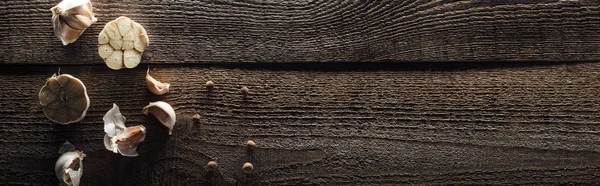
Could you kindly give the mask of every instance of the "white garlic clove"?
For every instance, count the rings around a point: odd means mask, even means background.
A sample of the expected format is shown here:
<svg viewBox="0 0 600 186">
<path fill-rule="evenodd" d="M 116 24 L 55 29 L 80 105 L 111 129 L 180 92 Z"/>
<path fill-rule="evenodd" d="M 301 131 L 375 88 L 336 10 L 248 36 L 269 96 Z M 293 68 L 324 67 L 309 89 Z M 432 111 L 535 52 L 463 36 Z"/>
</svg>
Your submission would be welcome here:
<svg viewBox="0 0 600 186">
<path fill-rule="evenodd" d="M 123 54 L 124 60 L 124 66 L 127 68 L 133 68 L 137 66 L 141 61 L 142 54 L 139 52 L 135 50 L 131 49 L 127 50 L 125 50 Z"/>
<path fill-rule="evenodd" d="M 107 58 L 105 60 L 106 65 L 110 68 L 114 70 L 118 70 L 122 68 L 123 66 L 123 52 L 120 50 L 114 50 L 112 54 Z"/>
<path fill-rule="evenodd" d="M 111 39 L 109 42 L 110 45 L 116 50 L 122 49 L 123 47 L 123 40 L 119 39 Z"/>
<path fill-rule="evenodd" d="M 135 37 L 134 42 L 134 48 L 139 51 L 142 52 L 144 52 L 146 48 L 149 44 L 149 41 L 148 36 L 144 35 L 140 35 L 140 36 Z"/>
<path fill-rule="evenodd" d="M 112 55 L 114 50 L 112 46 L 108 44 L 103 44 L 98 47 L 98 52 L 101 58 L 105 59 L 111 56 Z"/>
<path fill-rule="evenodd" d="M 133 50 L 134 48 L 134 42 L 132 41 L 124 41 L 123 44 L 123 50 Z M 140 60 L 141 58 L 141 53 L 138 52 L 140 56 Z M 125 63 L 126 65 L 128 64 L 126 63 Z M 138 63 L 139 65 L 139 62 Z"/>
<path fill-rule="evenodd" d="M 80 183 L 80 179 L 83 173 L 83 165 L 82 161 L 86 155 L 80 151 L 70 151 L 64 153 L 60 156 L 56 162 L 55 167 L 55 172 L 58 180 L 60 181 L 61 185 L 67 185 L 78 186 Z"/>
<path fill-rule="evenodd" d="M 122 17 L 117 18 L 115 21 L 117 25 L 119 31 L 121 35 L 121 36 L 125 36 L 127 34 L 133 29 L 132 26 L 132 20 L 126 17 L 120 16 Z"/>
<path fill-rule="evenodd" d="M 118 135 L 123 132 L 126 128 L 125 126 L 126 118 L 121 114 L 119 109 L 117 105 L 113 103 L 113 108 L 108 111 L 104 116 L 103 118 L 104 124 L 104 130 L 106 134 L 110 137 L 114 137 Z"/>
<path fill-rule="evenodd" d="M 115 137 L 114 138 L 116 139 L 112 140 L 116 144 L 118 150 L 121 155 L 129 157 L 134 157 L 139 155 L 137 152 L 137 147 L 140 143 L 144 141 L 146 132 L 145 126 L 139 125 L 137 126 L 129 127 L 122 133 Z"/>
<path fill-rule="evenodd" d="M 170 85 L 169 83 L 163 83 L 158 81 L 151 76 L 149 74 L 149 69 L 148 67 L 146 78 L 146 83 L 149 90 L 150 91 L 154 94 L 157 95 L 163 95 L 167 93 L 169 91 Z"/>
<path fill-rule="evenodd" d="M 118 29 L 118 28 L 117 24 L 113 21 L 111 21 L 106 24 L 104 28 L 101 32 L 106 32 L 110 39 L 122 39 L 122 37 Z"/>
<path fill-rule="evenodd" d="M 55 35 L 59 38 L 64 46 L 77 40 L 81 35 L 90 25 L 95 23 L 97 19 L 93 14 L 92 3 L 88 0 L 64 0 L 54 7 L 50 9 L 53 13 L 52 19 L 53 27 Z"/>
<path fill-rule="evenodd" d="M 156 102 L 152 102 L 148 105 L 143 108 L 142 112 L 147 115 L 151 114 L 159 120 L 162 124 L 168 128 L 169 128 L 169 135 L 173 134 L 172 133 L 173 128 L 176 122 L 176 115 L 174 109 L 167 103 L 162 101 L 158 101 Z"/>
<path fill-rule="evenodd" d="M 109 43 L 110 39 L 110 38 L 106 32 L 100 32 L 99 36 L 98 37 L 98 41 L 100 45 Z M 105 58 L 104 56 L 103 58 Z"/>
</svg>

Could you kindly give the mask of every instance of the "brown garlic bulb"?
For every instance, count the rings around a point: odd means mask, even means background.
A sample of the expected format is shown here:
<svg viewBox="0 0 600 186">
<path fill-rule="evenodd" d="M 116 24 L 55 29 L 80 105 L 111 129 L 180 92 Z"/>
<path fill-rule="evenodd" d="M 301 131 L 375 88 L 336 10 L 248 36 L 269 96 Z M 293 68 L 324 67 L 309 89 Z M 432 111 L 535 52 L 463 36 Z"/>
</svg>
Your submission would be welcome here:
<svg viewBox="0 0 600 186">
<path fill-rule="evenodd" d="M 68 74 L 63 74 L 58 76 L 54 75 L 48 79 L 46 83 L 39 92 L 39 100 L 43 108 L 44 115 L 50 120 L 64 125 L 80 121 L 84 118 L 89 107 L 90 100 L 87 94 L 86 88 L 80 80 Z"/>
</svg>

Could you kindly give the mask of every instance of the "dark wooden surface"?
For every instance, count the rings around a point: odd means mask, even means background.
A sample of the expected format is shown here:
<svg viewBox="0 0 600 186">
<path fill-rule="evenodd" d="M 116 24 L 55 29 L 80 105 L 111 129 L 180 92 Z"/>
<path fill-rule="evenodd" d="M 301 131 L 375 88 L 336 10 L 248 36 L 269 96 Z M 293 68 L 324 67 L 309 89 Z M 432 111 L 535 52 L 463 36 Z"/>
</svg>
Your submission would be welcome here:
<svg viewBox="0 0 600 186">
<path fill-rule="evenodd" d="M 0 185 L 58 185 L 53 169 L 60 145 L 67 140 L 86 153 L 82 185 L 433 185 L 448 184 L 595 185 L 600 183 L 600 62 L 600 2 L 587 0 L 575 1 L 544 0 L 502 1 L 475 0 L 471 1 L 340 1 L 336 0 L 296 1 L 273 0 L 217 1 L 93 1 L 99 22 L 88 29 L 78 41 L 65 47 L 52 33 L 50 9 L 56 0 L 34 1 L 0 0 L 0 135 Z M 98 55 L 96 36 L 105 23 L 121 15 L 128 16 L 146 26 L 151 42 L 140 66 L 134 69 L 109 70 Z M 45 80 L 59 70 L 82 80 L 87 87 L 91 102 L 87 117 L 80 122 L 66 126 L 55 124 L 44 117 L 37 95 Z M 119 105 L 128 125 L 143 125 L 149 130 L 146 139 L 139 147 L 140 157 L 130 158 L 104 150 L 102 117 L 115 103 Z M 173 104 L 179 119 L 172 136 L 152 117 L 141 114 L 141 108 L 150 102 L 160 100 Z M 163 96 L 152 95 L 146 88 L 144 77 L 149 64 L 154 78 L 172 84 L 171 92 Z M 210 159 L 220 162 L 218 171 L 207 171 L 206 164 Z M 245 175 L 241 167 L 247 161 L 254 163 L 255 171 Z M 259 147 L 251 151 L 243 145 L 249 139 L 255 140 Z M 216 83 L 214 90 L 210 92 L 203 86 L 208 79 Z M 251 89 L 246 99 L 239 91 L 244 85 Z"/>
<path fill-rule="evenodd" d="M 98 34 L 106 23 L 120 16 L 127 16 L 140 23 L 147 29 L 151 43 L 143 63 L 161 64 L 168 63 L 241 63 L 306 62 L 439 61 L 493 61 L 500 60 L 523 61 L 589 61 L 600 60 L 600 3 L 596 0 L 506 0 L 502 1 L 478 0 L 411 1 L 397 0 L 252 0 L 235 1 L 229 0 L 207 1 L 123 1 L 93 0 L 95 11 L 99 21 L 88 29 L 78 41 L 64 48 L 52 32 L 50 8 L 56 4 L 56 0 L 25 1 L 21 0 L 0 0 L 0 38 L 1 64 L 104 64 L 96 51 Z"/>
<path fill-rule="evenodd" d="M 0 99 L 2 104 L 0 126 L 4 183 L 41 184 L 57 183 L 52 170 L 59 146 L 67 139 L 89 155 L 84 162 L 85 171 L 82 183 L 93 185 L 195 185 L 211 179 L 213 183 L 250 184 L 444 184 L 452 183 L 479 184 L 503 184 L 507 183 L 532 184 L 593 184 L 599 181 L 599 124 L 600 63 L 517 66 L 506 65 L 490 68 L 483 64 L 461 69 L 403 70 L 344 71 L 312 70 L 246 69 L 164 66 L 151 70 L 156 78 L 172 84 L 172 92 L 164 96 L 152 96 L 143 83 L 146 65 L 132 70 L 112 71 L 103 66 L 64 67 L 60 71 L 79 77 L 88 87 L 91 104 L 87 117 L 80 123 L 64 126 L 53 124 L 44 118 L 36 95 L 44 80 L 58 69 L 45 67 L 6 67 L 0 71 L 0 83 L 4 85 Z M 105 150 L 102 143 L 103 132 L 102 115 L 116 102 L 128 120 L 128 125 L 144 124 L 148 129 L 147 140 L 140 145 L 140 157 L 127 158 Z M 152 118 L 141 114 L 141 108 L 151 101 L 163 100 L 173 105 L 178 115 L 178 122 L 172 136 L 167 136 L 167 129 Z M 220 162 L 219 171 L 207 176 L 205 164 L 214 158 Z M 245 161 L 255 162 L 255 173 L 243 175 L 241 167 Z M 254 139 L 260 148 L 247 152 L 244 141 Z M 217 83 L 213 92 L 208 92 L 203 86 L 208 79 Z M 246 99 L 238 92 L 241 86 L 248 86 L 251 91 Z M 190 117 L 199 113 L 200 119 L 195 121 Z"/>
</svg>

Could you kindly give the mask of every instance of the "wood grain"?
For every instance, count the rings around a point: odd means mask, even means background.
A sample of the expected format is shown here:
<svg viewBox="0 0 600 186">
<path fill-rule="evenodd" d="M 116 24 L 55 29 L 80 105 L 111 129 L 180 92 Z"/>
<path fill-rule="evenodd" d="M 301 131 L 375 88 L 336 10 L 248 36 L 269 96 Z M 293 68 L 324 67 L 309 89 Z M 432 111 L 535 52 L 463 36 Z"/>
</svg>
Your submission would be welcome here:
<svg viewBox="0 0 600 186">
<path fill-rule="evenodd" d="M 52 33 L 50 8 L 56 4 L 56 0 L 39 0 L 33 1 L 5 0 L 0 2 L 0 51 L 4 51 L 0 58 L 0 64 L 104 64 L 97 52 L 97 35 L 107 22 L 121 16 L 127 16 L 142 24 L 148 31 L 151 42 L 149 49 L 144 54 L 143 64 L 242 63 L 340 62 L 456 61 L 596 61 L 600 59 L 600 2 L 593 0 L 578 0 L 574 1 L 552 0 L 493 1 L 485 0 L 438 0 L 434 1 L 414 0 L 403 1 L 389 0 L 255 0 L 233 1 L 229 0 L 207 1 L 134 1 L 93 0 L 98 22 L 90 27 L 76 43 L 62 47 L 60 42 Z"/>
<path fill-rule="evenodd" d="M 535 184 L 539 185 L 572 184 L 578 185 L 597 184 L 600 180 L 600 149 L 598 145 L 600 128 L 600 63 L 577 63 L 573 64 L 537 64 L 521 65 L 505 64 L 491 68 L 484 65 L 457 65 L 442 69 L 434 68 L 379 69 L 338 71 L 313 64 L 314 69 L 295 70 L 283 68 L 232 68 L 225 66 L 155 66 L 150 69 L 155 78 L 172 84 L 172 92 L 163 96 L 154 96 L 147 90 L 143 81 L 146 69 L 144 65 L 132 70 L 112 71 L 103 66 L 65 66 L 60 71 L 80 78 L 88 88 L 91 104 L 88 114 L 82 122 L 65 126 L 53 124 L 43 116 L 36 94 L 47 78 L 57 71 L 57 67 L 5 66 L 0 69 L 0 116 L 0 164 L 0 184 L 53 185 L 57 183 L 52 169 L 60 146 L 67 139 L 88 155 L 84 162 L 84 176 L 82 182 L 86 185 L 301 185 L 387 185 L 410 184 L 426 185 L 449 184 Z M 118 104 L 129 125 L 143 124 L 148 130 L 146 141 L 140 144 L 140 157 L 127 158 L 105 150 L 102 143 L 103 132 L 102 115 L 111 108 L 112 103 Z M 149 102 L 163 100 L 173 105 L 178 115 L 178 122 L 172 136 L 167 136 L 167 130 L 154 119 L 141 113 L 141 108 Z M 217 159 L 221 167 L 215 172 L 206 171 L 206 162 Z M 253 162 L 255 169 L 252 174 L 243 174 L 241 167 L 245 161 Z M 258 148 L 250 151 L 243 144 L 249 139 L 256 140 Z M 210 79 L 216 83 L 214 91 L 207 91 L 203 84 Z M 243 85 L 250 88 L 250 94 L 244 98 L 239 90 Z M 191 119 L 194 114 L 201 116 L 198 120 Z"/>
</svg>

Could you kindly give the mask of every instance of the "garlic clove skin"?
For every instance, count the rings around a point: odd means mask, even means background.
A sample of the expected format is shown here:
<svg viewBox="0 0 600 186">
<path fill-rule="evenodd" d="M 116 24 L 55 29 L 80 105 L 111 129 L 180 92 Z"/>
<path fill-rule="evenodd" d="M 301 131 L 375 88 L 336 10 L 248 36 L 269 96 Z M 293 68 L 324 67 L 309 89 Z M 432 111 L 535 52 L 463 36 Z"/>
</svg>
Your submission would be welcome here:
<svg viewBox="0 0 600 186">
<path fill-rule="evenodd" d="M 172 133 L 173 128 L 176 122 L 176 114 L 172 106 L 165 102 L 161 101 L 156 101 L 158 102 L 152 102 L 148 105 L 143 108 L 142 112 L 147 115 L 151 114 L 159 120 L 162 124 L 168 128 L 169 128 L 169 135 L 173 134 Z"/>
<path fill-rule="evenodd" d="M 80 179 L 83 173 L 83 166 L 82 161 L 86 155 L 80 151 L 71 151 L 63 153 L 56 162 L 55 167 L 55 172 L 58 180 L 60 181 L 61 185 L 78 186 L 80 182 Z"/>
<path fill-rule="evenodd" d="M 104 116 L 103 118 L 104 124 L 104 130 L 107 136 L 110 137 L 114 137 L 118 135 L 124 131 L 126 129 L 125 124 L 126 119 L 120 112 L 119 107 L 115 104 L 113 102 L 113 108 L 108 111 Z"/>
<path fill-rule="evenodd" d="M 63 45 L 69 44 L 77 40 L 86 29 L 97 21 L 97 19 L 93 14 L 93 10 L 91 2 L 88 0 L 64 0 L 54 7 L 50 9 L 53 13 L 52 20 L 54 32 L 56 36 L 60 39 Z"/>
<path fill-rule="evenodd" d="M 118 153 L 118 148 L 115 142 L 114 142 L 112 137 L 111 137 L 107 134 L 105 134 L 104 139 L 104 144 L 106 149 L 113 152 L 114 153 Z"/>
<path fill-rule="evenodd" d="M 151 92 L 156 95 L 162 95 L 166 94 L 169 90 L 170 84 L 166 83 L 163 83 L 158 81 L 151 76 L 149 74 L 149 68 L 148 68 L 146 76 L 146 83 L 149 90 Z"/>
</svg>

